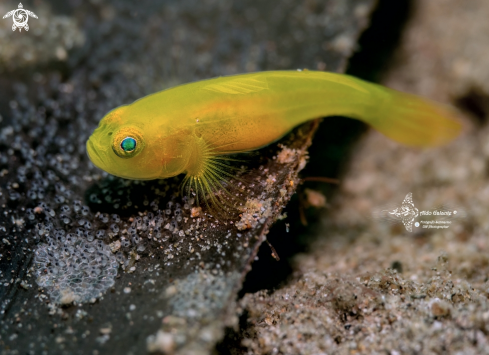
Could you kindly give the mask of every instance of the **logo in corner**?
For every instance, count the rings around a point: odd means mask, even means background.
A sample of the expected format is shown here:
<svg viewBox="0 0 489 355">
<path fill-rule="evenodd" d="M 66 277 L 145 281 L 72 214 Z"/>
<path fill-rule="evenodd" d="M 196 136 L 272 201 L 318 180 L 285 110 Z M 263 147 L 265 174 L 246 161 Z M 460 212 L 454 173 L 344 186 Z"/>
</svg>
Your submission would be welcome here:
<svg viewBox="0 0 489 355">
<path fill-rule="evenodd" d="M 28 10 L 23 9 L 23 5 L 19 2 L 18 9 L 13 10 L 8 12 L 7 14 L 3 16 L 3 19 L 13 16 L 13 21 L 12 30 L 14 31 L 18 28 L 20 33 L 22 28 L 23 28 L 27 31 L 29 30 L 28 21 L 29 16 L 30 16 L 37 19 L 39 17 L 32 12 Z"/>
<path fill-rule="evenodd" d="M 419 213 L 418 209 L 414 205 L 412 199 L 412 193 L 408 193 L 400 206 L 389 212 L 389 214 L 394 215 L 399 218 L 401 218 L 404 225 L 407 231 L 412 232 L 412 226 L 414 221 L 416 217 L 418 217 Z"/>
</svg>

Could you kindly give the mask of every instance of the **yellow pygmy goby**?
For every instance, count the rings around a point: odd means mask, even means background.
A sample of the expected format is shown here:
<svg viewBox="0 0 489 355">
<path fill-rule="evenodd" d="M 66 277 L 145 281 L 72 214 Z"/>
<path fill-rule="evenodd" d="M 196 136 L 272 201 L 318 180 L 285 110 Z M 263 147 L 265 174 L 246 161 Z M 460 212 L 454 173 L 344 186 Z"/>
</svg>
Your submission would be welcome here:
<svg viewBox="0 0 489 355">
<path fill-rule="evenodd" d="M 211 193 L 221 186 L 221 181 L 227 173 L 222 161 L 224 155 L 254 150 L 265 146 L 279 139 L 298 125 L 315 118 L 335 115 L 355 118 L 365 122 L 392 139 L 405 144 L 417 146 L 435 146 L 449 141 L 460 132 L 461 126 L 450 110 L 419 97 L 390 89 L 343 74 L 304 70 L 300 71 L 271 71 L 221 77 L 182 85 L 146 96 L 131 104 L 119 107 L 109 112 L 101 121 L 87 143 L 88 154 L 93 164 L 111 174 L 128 179 L 155 179 L 172 177 L 182 173 L 186 174 L 186 184 L 201 194 Z"/>
</svg>

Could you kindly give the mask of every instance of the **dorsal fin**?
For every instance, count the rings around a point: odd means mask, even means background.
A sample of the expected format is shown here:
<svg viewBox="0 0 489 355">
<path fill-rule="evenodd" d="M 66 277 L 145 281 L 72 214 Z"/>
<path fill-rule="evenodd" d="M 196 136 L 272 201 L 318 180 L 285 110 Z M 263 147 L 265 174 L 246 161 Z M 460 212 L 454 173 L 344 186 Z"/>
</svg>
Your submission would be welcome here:
<svg viewBox="0 0 489 355">
<path fill-rule="evenodd" d="M 225 80 L 225 81 L 207 85 L 203 88 L 206 90 L 222 93 L 231 94 L 247 94 L 264 90 L 268 90 L 268 84 L 265 78 L 239 78 L 240 77 L 229 80 Z"/>
</svg>

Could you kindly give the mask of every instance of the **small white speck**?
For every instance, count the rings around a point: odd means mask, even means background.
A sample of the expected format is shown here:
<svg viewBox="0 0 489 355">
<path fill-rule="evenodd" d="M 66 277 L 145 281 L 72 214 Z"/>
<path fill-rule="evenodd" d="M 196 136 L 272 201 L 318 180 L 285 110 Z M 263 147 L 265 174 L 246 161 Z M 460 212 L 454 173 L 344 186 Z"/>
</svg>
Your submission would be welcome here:
<svg viewBox="0 0 489 355">
<path fill-rule="evenodd" d="M 125 287 L 123 290 L 124 293 L 129 294 L 131 292 L 131 288 L 129 287 Z"/>
</svg>

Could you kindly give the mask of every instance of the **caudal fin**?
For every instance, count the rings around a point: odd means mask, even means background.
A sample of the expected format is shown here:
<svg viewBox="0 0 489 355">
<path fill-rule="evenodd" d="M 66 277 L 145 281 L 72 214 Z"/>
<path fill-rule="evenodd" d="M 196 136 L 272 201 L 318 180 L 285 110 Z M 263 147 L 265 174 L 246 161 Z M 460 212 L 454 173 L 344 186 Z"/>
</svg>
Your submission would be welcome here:
<svg viewBox="0 0 489 355">
<path fill-rule="evenodd" d="M 383 106 L 379 108 L 378 116 L 369 123 L 376 129 L 388 137 L 401 143 L 408 145 L 423 147 L 436 146 L 447 143 L 457 137 L 462 129 L 462 124 L 456 117 L 454 112 L 449 108 L 417 96 L 393 90 L 387 88 L 389 97 Z"/>
</svg>

